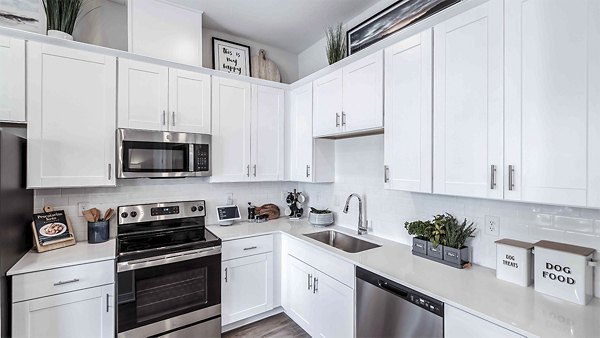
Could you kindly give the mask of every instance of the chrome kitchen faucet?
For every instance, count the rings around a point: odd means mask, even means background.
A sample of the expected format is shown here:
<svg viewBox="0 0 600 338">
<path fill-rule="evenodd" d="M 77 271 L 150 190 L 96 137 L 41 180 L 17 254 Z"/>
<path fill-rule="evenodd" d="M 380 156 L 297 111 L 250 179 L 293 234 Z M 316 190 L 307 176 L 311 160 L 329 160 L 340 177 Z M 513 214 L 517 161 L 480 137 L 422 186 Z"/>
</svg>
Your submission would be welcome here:
<svg viewBox="0 0 600 338">
<path fill-rule="evenodd" d="M 359 215 L 358 216 L 358 235 L 362 235 L 367 234 L 367 225 L 363 226 L 362 205 L 362 200 L 360 196 L 357 194 L 353 193 L 348 196 L 348 197 L 346 201 L 345 206 L 343 210 L 344 213 L 348 213 L 349 205 L 349 203 L 352 197 L 356 197 L 358 200 Z"/>
</svg>

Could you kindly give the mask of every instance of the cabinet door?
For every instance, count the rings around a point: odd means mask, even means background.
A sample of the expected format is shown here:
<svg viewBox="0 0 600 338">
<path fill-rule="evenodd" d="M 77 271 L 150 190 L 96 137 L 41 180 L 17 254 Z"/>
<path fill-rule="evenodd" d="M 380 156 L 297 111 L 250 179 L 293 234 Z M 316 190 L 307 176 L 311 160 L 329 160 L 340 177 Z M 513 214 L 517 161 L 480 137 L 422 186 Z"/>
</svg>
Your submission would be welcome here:
<svg viewBox="0 0 600 338">
<path fill-rule="evenodd" d="M 343 109 L 341 121 L 343 131 L 346 132 L 383 128 L 383 51 L 378 51 L 343 68 Z"/>
<path fill-rule="evenodd" d="M 385 102 L 384 167 L 384 182 L 386 188 L 400 190 L 432 193 L 432 31 L 430 29 L 385 49 L 385 66 L 387 75 L 385 81 Z"/>
<path fill-rule="evenodd" d="M 511 200 L 579 206 L 587 206 L 588 169 L 592 169 L 589 174 L 599 169 L 588 164 L 588 154 L 598 157 L 590 151 L 594 137 L 597 143 L 600 132 L 597 128 L 590 128 L 588 133 L 588 122 L 597 121 L 600 111 L 597 98 L 600 60 L 598 24 L 600 13 L 596 1 L 588 0 L 566 2 L 558 0 L 519 0 L 506 2 L 506 134 L 506 174 L 512 184 L 506 184 L 505 197 Z M 568 25 L 558 27 L 555 20 L 568 21 Z"/>
<path fill-rule="evenodd" d="M 275 181 L 283 179 L 284 169 L 284 90 L 270 87 L 256 85 L 252 85 L 252 117 L 251 142 L 252 180 L 257 181 Z"/>
<path fill-rule="evenodd" d="M 503 0 L 492 0 L 486 3 L 458 15 L 434 27 L 434 160 L 433 189 L 435 193 L 499 199 L 503 199 L 503 23 Z"/>
<path fill-rule="evenodd" d="M 28 71 L 28 112 L 29 116 L 28 131 L 28 187 L 114 186 L 115 137 L 116 107 L 116 58 L 108 56 L 29 41 L 27 61 Z"/>
<path fill-rule="evenodd" d="M 6 36 L 0 35 L 0 73 L 2 76 L 2 81 L 0 81 L 0 121 L 24 122 L 26 117 L 25 108 L 25 92 L 26 94 L 25 81 L 26 76 L 25 69 L 25 41 Z"/>
<path fill-rule="evenodd" d="M 214 77 L 212 83 L 212 117 L 213 131 L 212 143 L 213 147 L 212 154 L 212 163 L 213 167 L 211 179 L 212 182 L 237 182 L 250 180 L 251 168 L 250 154 L 251 110 L 251 84 L 235 80 Z"/>
<path fill-rule="evenodd" d="M 211 83 L 209 75 L 171 68 L 169 70 L 169 130 L 179 132 L 200 133 L 207 134 L 211 134 Z"/>
<path fill-rule="evenodd" d="M 16 303 L 12 304 L 12 333 L 14 337 L 25 337 L 29 338 L 44 337 L 62 337 L 67 338 L 90 337 L 107 338 L 115 336 L 114 297 L 114 284 L 97 287 Z M 46 326 L 42 323 L 52 323 Z"/>
<path fill-rule="evenodd" d="M 315 137 L 338 134 L 341 130 L 342 98 L 342 70 L 340 69 L 321 78 L 313 82 L 313 135 Z"/>
<path fill-rule="evenodd" d="M 475 316 L 463 311 L 448 305 L 446 305 L 444 309 L 444 338 L 477 338 L 481 337 L 492 338 L 518 338 L 525 337 L 514 332 Z"/>
<path fill-rule="evenodd" d="M 168 77 L 168 68 L 164 66 L 119 58 L 118 115 L 119 128 L 127 128 L 151 130 L 167 130 L 168 120 L 169 116 L 168 111 L 168 88 L 169 84 Z"/>
<path fill-rule="evenodd" d="M 313 291 L 313 286 L 315 274 L 315 270 L 311 267 L 295 258 L 288 255 L 287 274 L 287 303 L 286 314 L 291 318 L 307 332 L 312 336 L 315 336 L 318 317 L 316 312 L 321 305 L 316 302 L 316 298 Z"/>
<path fill-rule="evenodd" d="M 316 307 L 312 310 L 318 315 L 317 336 L 322 337 L 354 337 L 354 293 L 351 288 L 319 271 L 314 286 L 316 297 Z"/>
<path fill-rule="evenodd" d="M 305 182 L 312 182 L 313 160 L 313 139 L 312 134 L 313 130 L 312 117 L 313 102 L 312 97 L 312 84 L 309 83 L 292 91 L 291 96 L 291 129 L 291 166 L 290 173 L 292 181 Z"/>
<path fill-rule="evenodd" d="M 226 325 L 273 309 L 273 252 L 224 261 L 222 264 L 223 271 L 222 296 L 222 325 Z"/>
</svg>

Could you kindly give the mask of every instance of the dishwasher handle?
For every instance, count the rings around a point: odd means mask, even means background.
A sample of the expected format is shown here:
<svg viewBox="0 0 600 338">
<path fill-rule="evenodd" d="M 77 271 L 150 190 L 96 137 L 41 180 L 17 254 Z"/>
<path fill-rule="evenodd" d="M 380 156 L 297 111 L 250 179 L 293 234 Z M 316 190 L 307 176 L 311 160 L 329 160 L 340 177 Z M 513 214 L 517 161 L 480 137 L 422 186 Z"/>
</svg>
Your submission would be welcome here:
<svg viewBox="0 0 600 338">
<path fill-rule="evenodd" d="M 404 299 L 407 299 L 409 295 L 408 294 L 408 293 L 402 290 L 391 285 L 385 281 L 381 280 L 378 281 L 378 286 L 383 289 L 395 295 Z"/>
</svg>

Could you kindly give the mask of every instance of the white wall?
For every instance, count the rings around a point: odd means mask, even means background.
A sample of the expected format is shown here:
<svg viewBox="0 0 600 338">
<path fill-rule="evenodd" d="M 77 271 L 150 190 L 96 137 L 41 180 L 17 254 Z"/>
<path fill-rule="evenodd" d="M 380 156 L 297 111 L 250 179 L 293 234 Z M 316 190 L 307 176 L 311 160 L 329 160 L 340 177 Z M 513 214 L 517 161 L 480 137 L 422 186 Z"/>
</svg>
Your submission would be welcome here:
<svg viewBox="0 0 600 338">
<path fill-rule="evenodd" d="M 288 52 L 279 48 L 270 46 L 234 36 L 221 32 L 209 29 L 203 28 L 203 66 L 206 68 L 213 68 L 213 57 L 212 38 L 215 37 L 250 46 L 251 56 L 257 55 L 260 49 L 266 50 L 267 54 L 267 58 L 271 59 L 279 68 L 283 84 L 284 83 L 291 83 L 299 79 L 298 74 L 298 57 L 295 53 Z"/>
<path fill-rule="evenodd" d="M 91 10 L 88 14 L 80 18 L 76 24 L 73 34 L 74 40 L 115 49 L 127 51 L 128 46 L 127 10 L 126 5 L 107 0 L 91 0 L 84 3 L 84 7 L 82 9 L 82 13 L 86 13 Z"/>
<path fill-rule="evenodd" d="M 102 211 L 123 205 L 177 201 L 198 200 L 205 200 L 207 209 L 207 224 L 217 224 L 215 207 L 226 203 L 228 196 L 232 193 L 234 202 L 239 206 L 243 219 L 247 218 L 247 203 L 251 202 L 255 205 L 273 203 L 279 206 L 282 214 L 285 207 L 285 193 L 293 190 L 297 183 L 279 182 L 251 183 L 208 183 L 206 178 L 185 178 L 183 179 L 164 179 L 160 180 L 146 179 L 118 180 L 118 187 L 67 189 L 43 189 L 35 191 L 34 204 L 35 212 L 41 212 L 44 205 L 49 204 L 58 210 L 65 210 L 72 221 L 76 238 L 79 242 L 87 240 L 87 224 L 84 218 L 77 216 L 77 203 L 82 202 L 88 202 L 91 207 L 97 207 Z M 110 225 L 112 238 L 116 235 L 116 218 L 113 218 Z"/>
<path fill-rule="evenodd" d="M 335 183 L 325 184 L 299 184 L 298 189 L 308 195 L 310 207 L 327 208 L 335 212 L 336 222 L 356 230 L 357 218 L 357 202 L 353 199 L 348 215 L 341 212 L 346 199 L 350 193 L 358 193 L 362 196 L 371 233 L 375 235 L 410 245 L 412 240 L 404 228 L 404 222 L 420 219 L 431 219 L 433 215 L 448 212 L 460 219 L 466 218 L 475 223 L 478 229 L 476 236 L 471 242 L 474 263 L 495 269 L 496 250 L 494 241 L 500 238 L 509 238 L 531 242 L 544 239 L 600 249 L 600 210 L 564 207 L 457 197 L 395 191 L 383 189 L 383 135 L 369 136 L 337 140 L 335 145 L 336 159 Z M 484 233 L 482 227 L 486 214 L 500 217 L 499 238 Z M 596 269 L 596 296 L 600 296 L 600 269 Z"/>
<path fill-rule="evenodd" d="M 325 50 L 326 42 L 324 33 L 322 38 L 303 51 L 298 56 L 298 69 L 299 77 L 302 78 L 319 70 L 329 65 L 327 59 Z M 350 29 L 377 13 L 396 2 L 398 0 L 381 0 L 360 14 L 344 22 L 344 29 L 346 30 Z M 334 25 L 337 23 L 333 23 L 330 25 Z"/>
</svg>

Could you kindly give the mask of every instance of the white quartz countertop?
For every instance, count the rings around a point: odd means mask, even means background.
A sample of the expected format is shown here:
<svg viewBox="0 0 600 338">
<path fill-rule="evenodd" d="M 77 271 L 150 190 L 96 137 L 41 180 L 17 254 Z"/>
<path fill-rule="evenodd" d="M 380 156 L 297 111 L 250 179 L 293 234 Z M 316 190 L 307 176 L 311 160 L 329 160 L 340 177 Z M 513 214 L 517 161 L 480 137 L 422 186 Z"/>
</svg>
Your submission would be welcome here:
<svg viewBox="0 0 600 338">
<path fill-rule="evenodd" d="M 529 337 L 600 337 L 600 300 L 595 298 L 586 306 L 571 303 L 536 292 L 532 287 L 523 287 L 497 279 L 494 270 L 476 265 L 468 269 L 457 269 L 412 255 L 411 247 L 370 235 L 359 236 L 361 238 L 382 245 L 381 247 L 353 254 L 345 252 L 302 235 L 327 229 L 312 226 L 306 220 L 292 221 L 284 218 L 263 223 L 240 223 L 230 226 L 208 226 L 210 230 L 225 241 L 246 237 L 280 232 L 303 241 L 357 265 L 458 308 Z M 344 227 L 334 226 L 328 228 L 356 236 L 356 232 Z"/>
<path fill-rule="evenodd" d="M 108 260 L 114 260 L 116 256 L 116 250 L 115 239 L 111 239 L 106 242 L 95 244 L 91 244 L 87 242 L 77 242 L 75 245 L 40 253 L 32 249 L 18 261 L 7 273 L 9 276 L 70 266 Z"/>
</svg>

